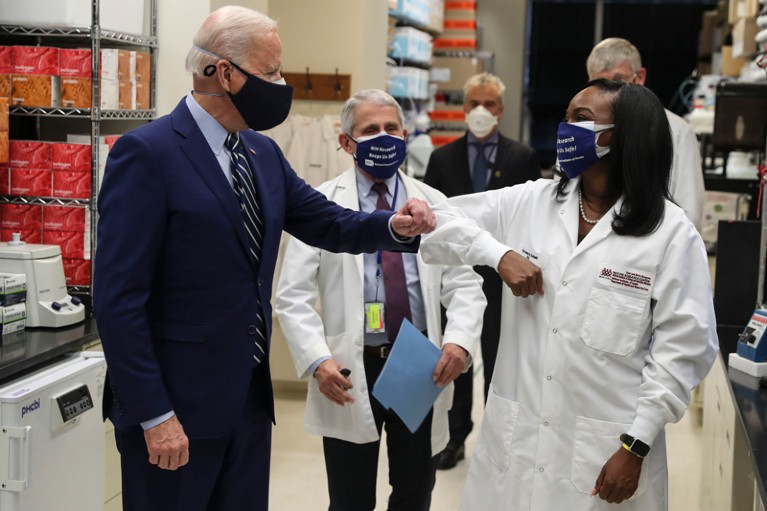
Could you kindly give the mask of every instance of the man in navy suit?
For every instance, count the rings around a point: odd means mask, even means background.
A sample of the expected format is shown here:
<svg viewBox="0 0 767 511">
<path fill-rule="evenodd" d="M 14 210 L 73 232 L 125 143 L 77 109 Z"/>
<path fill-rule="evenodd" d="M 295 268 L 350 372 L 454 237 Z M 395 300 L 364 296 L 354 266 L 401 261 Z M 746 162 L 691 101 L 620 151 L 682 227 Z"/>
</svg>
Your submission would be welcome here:
<svg viewBox="0 0 767 511">
<path fill-rule="evenodd" d="M 504 110 L 503 97 L 505 86 L 498 77 L 489 73 L 480 73 L 469 78 L 464 87 L 464 110 L 468 127 L 467 133 L 458 139 L 435 150 L 430 158 L 423 181 L 450 197 L 510 186 L 539 178 L 541 173 L 538 157 L 532 148 L 501 135 L 497 126 Z M 453 405 L 449 413 L 450 441 L 440 456 L 438 469 L 452 469 L 465 455 L 464 441 L 472 430 L 471 410 L 473 403 L 473 376 L 471 371 L 460 375 L 454 382 L 455 391 Z M 494 268 L 479 266 L 474 268 L 483 278 L 483 289 L 488 302 L 485 312 L 481 337 L 481 349 L 484 371 L 484 394 L 486 400 L 496 358 L 500 334 L 502 280 Z"/>
<path fill-rule="evenodd" d="M 267 510 L 268 504 L 269 459 L 274 408 L 268 361 L 272 313 L 270 303 L 273 276 L 282 229 L 305 242 L 331 251 L 356 253 L 382 250 L 417 251 L 419 234 L 433 230 L 436 220 L 425 202 L 413 198 L 397 212 L 360 213 L 344 209 L 311 188 L 297 176 L 273 141 L 248 129 L 266 130 L 282 122 L 289 112 L 292 90 L 280 79 L 281 45 L 274 21 L 258 12 L 230 5 L 211 13 L 199 30 L 186 60 L 195 87 L 171 113 L 121 137 L 110 153 L 99 199 L 99 240 L 94 279 L 94 308 L 108 365 L 103 411 L 114 424 L 123 477 L 123 510 L 128 511 L 174 510 L 193 511 Z"/>
</svg>

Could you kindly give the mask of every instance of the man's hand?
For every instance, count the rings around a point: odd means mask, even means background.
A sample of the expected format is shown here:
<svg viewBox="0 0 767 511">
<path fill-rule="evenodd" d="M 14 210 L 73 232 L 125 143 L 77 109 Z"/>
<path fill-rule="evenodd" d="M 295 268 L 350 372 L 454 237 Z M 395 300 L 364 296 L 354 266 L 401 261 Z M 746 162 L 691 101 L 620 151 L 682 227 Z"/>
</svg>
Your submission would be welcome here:
<svg viewBox="0 0 767 511">
<path fill-rule="evenodd" d="M 394 216 L 391 223 L 392 230 L 398 235 L 402 237 L 411 237 L 432 232 L 436 227 L 436 218 L 428 203 L 420 199 L 410 198 Z"/>
<path fill-rule="evenodd" d="M 187 464 L 189 460 L 189 441 L 183 430 L 182 426 L 175 415 L 163 423 L 144 431 L 144 435 L 149 455 L 149 462 L 155 465 L 159 468 L 169 470 L 175 470 Z"/>
<path fill-rule="evenodd" d="M 642 463 L 643 459 L 620 447 L 612 456 L 603 467 L 592 492 L 592 496 L 596 495 L 610 503 L 620 503 L 629 498 L 634 494 L 638 486 Z"/>
<path fill-rule="evenodd" d="M 328 399 L 342 406 L 346 403 L 353 403 L 354 400 L 348 390 L 353 388 L 351 381 L 340 373 L 341 367 L 332 359 L 328 359 L 320 364 L 315 372 L 315 376 L 320 390 Z"/>
<path fill-rule="evenodd" d="M 510 250 L 502 258 L 498 267 L 498 273 L 511 290 L 515 296 L 527 297 L 537 293 L 544 294 L 543 283 L 543 278 L 541 269 L 526 258 Z"/>
<path fill-rule="evenodd" d="M 433 381 L 439 386 L 444 386 L 456 379 L 463 371 L 466 363 L 467 353 L 464 349 L 456 344 L 450 343 L 446 343 L 442 348 L 442 354 L 433 372 Z"/>
</svg>

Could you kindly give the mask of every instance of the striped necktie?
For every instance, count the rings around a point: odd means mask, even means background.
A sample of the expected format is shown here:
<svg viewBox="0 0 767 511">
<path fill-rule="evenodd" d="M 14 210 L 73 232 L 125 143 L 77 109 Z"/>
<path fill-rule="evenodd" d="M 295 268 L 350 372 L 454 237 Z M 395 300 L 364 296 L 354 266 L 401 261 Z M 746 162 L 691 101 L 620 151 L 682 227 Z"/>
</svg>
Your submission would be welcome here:
<svg viewBox="0 0 767 511">
<path fill-rule="evenodd" d="M 250 242 L 249 250 L 255 265 L 259 265 L 263 238 L 263 221 L 251 170 L 242 145 L 238 133 L 228 133 L 225 145 L 230 152 L 231 170 L 234 192 L 239 202 L 243 217 L 244 223 Z M 254 330 L 256 351 L 254 357 L 256 363 L 260 363 L 265 355 L 265 348 L 267 344 L 265 336 L 265 327 L 263 317 L 263 309 L 259 299 L 258 304 L 257 319 Z"/>
</svg>

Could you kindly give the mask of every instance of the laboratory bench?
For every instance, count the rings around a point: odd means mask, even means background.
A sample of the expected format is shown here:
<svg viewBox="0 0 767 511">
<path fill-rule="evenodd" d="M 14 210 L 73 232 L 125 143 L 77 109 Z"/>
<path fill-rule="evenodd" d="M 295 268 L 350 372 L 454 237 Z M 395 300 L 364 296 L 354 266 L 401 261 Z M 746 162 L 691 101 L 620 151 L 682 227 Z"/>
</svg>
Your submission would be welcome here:
<svg viewBox="0 0 767 511">
<path fill-rule="evenodd" d="M 29 328 L 2 336 L 0 346 L 0 383 L 14 379 L 26 373 L 68 353 L 80 351 L 83 347 L 99 339 L 95 320 L 91 318 L 77 324 L 58 328 Z"/>
</svg>

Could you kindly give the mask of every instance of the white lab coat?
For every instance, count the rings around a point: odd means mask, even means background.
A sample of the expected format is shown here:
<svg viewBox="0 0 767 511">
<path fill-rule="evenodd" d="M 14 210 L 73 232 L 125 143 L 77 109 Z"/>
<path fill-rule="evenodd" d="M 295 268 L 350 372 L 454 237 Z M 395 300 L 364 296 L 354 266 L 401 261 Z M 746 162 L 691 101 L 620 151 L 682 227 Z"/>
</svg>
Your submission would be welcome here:
<svg viewBox="0 0 767 511">
<path fill-rule="evenodd" d="M 305 423 L 308 432 L 356 443 L 368 443 L 379 439 L 368 397 L 363 360 L 364 323 L 363 272 L 363 255 L 332 253 L 307 245 L 291 237 L 277 288 L 275 309 L 300 377 L 309 376 L 309 381 Z M 449 342 L 462 346 L 471 356 L 479 340 L 486 301 L 481 287 L 482 279 L 468 266 L 454 266 L 426 265 L 419 256 L 417 265 L 424 304 L 429 338 L 437 347 Z M 339 405 L 331 401 L 320 392 L 316 380 L 306 373 L 312 364 L 323 356 L 330 356 L 343 366 L 351 370 L 353 404 Z M 318 190 L 340 205 L 353 210 L 359 210 L 356 171 L 352 168 L 336 178 L 319 186 Z M 452 404 L 453 389 L 451 383 L 440 393 L 433 408 L 432 431 L 432 453 L 436 454 L 444 448 L 449 438 L 447 413 Z M 442 202 L 446 197 L 438 191 L 399 172 L 408 196 L 421 198 L 430 203 Z M 440 302 L 446 306 L 448 321 L 443 340 L 441 334 Z M 322 305 L 319 313 L 313 308 L 319 296 Z M 470 356 L 466 368 L 470 367 Z"/>
<path fill-rule="evenodd" d="M 540 180 L 504 189 L 453 198 L 446 202 L 485 228 L 493 237 L 462 219 L 452 220 L 437 208 L 439 229 L 425 237 L 420 250 L 427 262 L 487 264 L 495 267 L 508 248 L 523 254 L 543 269 L 544 296 L 514 297 L 508 288 L 504 289 L 500 347 L 492 383 L 469 472 L 461 509 L 467 511 L 635 510 L 658 511 L 667 508 L 667 479 L 664 426 L 683 417 L 692 390 L 708 372 L 718 349 L 706 252 L 701 237 L 681 209 L 667 201 L 663 221 L 656 231 L 642 238 L 616 235 L 611 228 L 611 214 L 605 215 L 581 243 L 577 244 L 578 207 L 577 180 L 573 180 L 564 199 L 555 199 L 556 181 Z M 590 495 L 604 463 L 620 446 L 619 435 L 625 432 L 644 441 L 653 447 L 643 463 L 638 489 L 631 499 L 617 506 Z"/>
<path fill-rule="evenodd" d="M 668 119 L 672 135 L 674 154 L 669 183 L 669 191 L 672 197 L 684 210 L 697 229 L 700 229 L 705 194 L 705 190 L 700 152 L 700 145 L 695 134 L 686 120 L 666 109 L 666 114 Z"/>
</svg>

